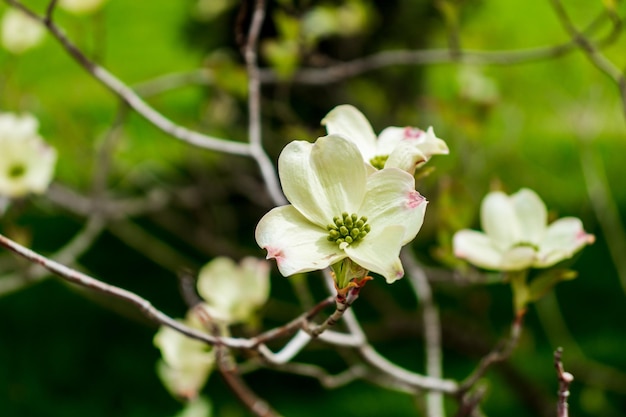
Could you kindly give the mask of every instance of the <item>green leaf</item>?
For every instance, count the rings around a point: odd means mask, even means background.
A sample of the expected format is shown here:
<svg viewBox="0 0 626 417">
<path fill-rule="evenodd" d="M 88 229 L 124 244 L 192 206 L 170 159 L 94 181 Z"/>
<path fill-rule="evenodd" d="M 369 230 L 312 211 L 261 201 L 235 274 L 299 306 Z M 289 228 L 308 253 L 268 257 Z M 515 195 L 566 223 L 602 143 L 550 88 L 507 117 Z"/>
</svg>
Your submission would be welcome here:
<svg viewBox="0 0 626 417">
<path fill-rule="evenodd" d="M 572 270 L 564 269 L 556 269 L 548 271 L 533 279 L 529 286 L 529 301 L 537 301 L 553 288 L 558 283 L 563 281 L 574 280 L 577 276 L 577 272 Z"/>
</svg>

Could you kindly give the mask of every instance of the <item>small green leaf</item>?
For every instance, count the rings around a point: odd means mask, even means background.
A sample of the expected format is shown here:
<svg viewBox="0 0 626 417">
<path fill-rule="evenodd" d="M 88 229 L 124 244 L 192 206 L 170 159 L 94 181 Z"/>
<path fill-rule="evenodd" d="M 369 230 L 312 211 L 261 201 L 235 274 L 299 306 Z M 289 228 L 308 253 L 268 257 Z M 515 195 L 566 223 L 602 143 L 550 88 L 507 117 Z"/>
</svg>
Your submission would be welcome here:
<svg viewBox="0 0 626 417">
<path fill-rule="evenodd" d="M 562 269 L 557 269 L 548 271 L 533 279 L 529 285 L 529 301 L 537 301 L 549 291 L 557 284 L 562 281 L 566 281 L 574 279 L 577 277 L 577 272 L 572 270 Z"/>
</svg>

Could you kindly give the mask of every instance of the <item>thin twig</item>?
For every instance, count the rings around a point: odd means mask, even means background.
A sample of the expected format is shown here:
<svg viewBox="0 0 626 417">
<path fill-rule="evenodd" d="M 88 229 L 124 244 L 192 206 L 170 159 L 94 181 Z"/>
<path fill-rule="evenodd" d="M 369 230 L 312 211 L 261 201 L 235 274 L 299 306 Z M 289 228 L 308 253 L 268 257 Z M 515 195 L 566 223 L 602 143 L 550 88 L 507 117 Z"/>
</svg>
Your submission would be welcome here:
<svg viewBox="0 0 626 417">
<path fill-rule="evenodd" d="M 554 353 L 554 364 L 559 382 L 557 409 L 557 417 L 568 417 L 568 403 L 567 401 L 570 394 L 569 389 L 570 384 L 573 382 L 574 378 L 572 374 L 565 371 L 562 362 L 562 357 L 563 349 L 559 347 Z"/>
<path fill-rule="evenodd" d="M 524 314 L 522 312 L 517 315 L 511 325 L 510 333 L 507 339 L 500 342 L 490 353 L 483 357 L 474 371 L 459 385 L 458 392 L 462 395 L 469 391 L 474 385 L 486 372 L 491 365 L 503 361 L 509 357 L 517 345 L 521 334 Z"/>
<path fill-rule="evenodd" d="M 5 2 L 19 9 L 46 27 L 50 33 L 77 62 L 96 79 L 121 99 L 139 114 L 155 126 L 172 137 L 195 146 L 226 153 L 247 156 L 251 156 L 251 147 L 247 144 L 210 136 L 190 130 L 174 123 L 150 106 L 125 84 L 105 69 L 89 59 L 65 34 L 52 20 L 40 16 L 17 0 L 5 0 Z"/>
<path fill-rule="evenodd" d="M 588 59 L 595 67 L 616 83 L 619 91 L 622 104 L 624 118 L 626 119 L 626 77 L 623 71 L 618 68 L 599 51 L 595 44 L 576 28 L 560 0 L 549 0 L 553 7 L 562 25 L 570 36 L 573 42 L 577 44 Z"/>
<path fill-rule="evenodd" d="M 438 309 L 434 302 L 431 288 L 425 273 L 407 248 L 404 248 L 401 255 L 402 261 L 406 268 L 409 281 L 417 297 L 422 310 L 424 327 L 424 334 L 426 349 L 426 374 L 431 377 L 438 378 L 442 378 L 441 326 Z M 442 393 L 438 392 L 431 392 L 427 394 L 427 415 L 430 417 L 441 417 L 445 416 L 445 412 Z"/>
<path fill-rule="evenodd" d="M 275 205 L 284 205 L 288 203 L 281 191 L 275 171 L 274 166 L 263 148 L 262 141 L 261 111 L 260 96 L 260 87 L 259 70 L 257 62 L 257 52 L 258 42 L 265 15 L 265 0 L 256 0 L 251 22 L 244 50 L 244 56 L 248 78 L 248 101 L 249 123 L 248 130 L 249 134 L 250 152 L 258 164 L 271 197 Z"/>
</svg>

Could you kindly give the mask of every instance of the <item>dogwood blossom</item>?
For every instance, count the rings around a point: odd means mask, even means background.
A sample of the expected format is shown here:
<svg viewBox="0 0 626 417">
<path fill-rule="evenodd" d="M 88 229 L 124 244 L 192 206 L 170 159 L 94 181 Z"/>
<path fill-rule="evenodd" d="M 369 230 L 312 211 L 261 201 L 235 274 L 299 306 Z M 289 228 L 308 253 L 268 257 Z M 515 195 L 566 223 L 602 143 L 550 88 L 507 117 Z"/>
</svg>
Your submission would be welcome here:
<svg viewBox="0 0 626 417">
<path fill-rule="evenodd" d="M 3 47 L 10 52 L 16 54 L 22 53 L 38 45 L 43 40 L 45 33 L 45 28 L 39 23 L 20 10 L 12 8 L 7 10 L 2 19 L 1 24 L 1 42 Z"/>
<path fill-rule="evenodd" d="M 285 276 L 322 269 L 348 258 L 364 269 L 380 274 L 390 283 L 402 277 L 404 273 L 399 257 L 400 248 L 415 237 L 422 225 L 427 202 L 416 190 L 413 176 L 399 169 L 390 168 L 374 172 L 370 175 L 355 144 L 339 135 L 329 135 L 319 138 L 314 144 L 303 141 L 294 141 L 287 145 L 280 155 L 278 164 L 279 174 L 284 193 L 291 204 L 273 209 L 262 218 L 257 226 L 255 235 L 258 245 L 267 250 L 267 257 L 276 259 L 280 272 Z"/>
<path fill-rule="evenodd" d="M 39 122 L 31 115 L 16 116 L 10 113 L 0 114 L 0 195 L 11 198 L 21 197 L 29 193 L 42 193 L 47 189 L 52 177 L 57 156 L 55 150 L 46 144 L 37 132 Z"/>
<path fill-rule="evenodd" d="M 195 398 L 206 382 L 215 364 L 215 354 L 212 347 L 203 342 L 190 338 L 167 326 L 162 326 L 154 337 L 154 345 L 161 350 L 162 359 L 157 363 L 157 372 L 164 385 L 172 395 L 178 398 L 191 399 Z M 200 321 L 191 311 L 183 322 L 189 326 L 201 330 L 205 330 Z"/>
<path fill-rule="evenodd" d="M 256 259 L 251 257 L 245 258 L 238 265 L 231 259 L 224 257 L 217 257 L 207 264 L 200 271 L 197 284 L 198 292 L 205 302 L 207 310 L 213 318 L 228 324 L 250 321 L 254 316 L 255 311 L 265 303 L 269 296 L 269 265 L 266 261 Z"/>
<path fill-rule="evenodd" d="M 100 8 L 104 4 L 106 0 L 59 0 L 58 6 L 69 12 L 77 15 L 84 14 L 88 14 L 93 12 Z"/>
<path fill-rule="evenodd" d="M 326 127 L 328 134 L 337 134 L 345 137 L 357 145 L 365 161 L 376 169 L 394 167 L 399 168 L 413 174 L 416 168 L 429 160 L 433 154 L 449 154 L 449 149 L 444 141 L 436 137 L 432 127 L 428 127 L 427 132 L 415 127 L 386 127 L 377 138 L 369 122 L 359 110 L 350 105 L 341 105 L 336 107 L 326 115 L 322 122 Z"/>
<path fill-rule="evenodd" d="M 534 191 L 525 188 L 510 196 L 498 191 L 489 193 L 483 200 L 481 207 L 481 223 L 485 233 L 472 230 L 461 230 L 454 235 L 453 246 L 455 255 L 479 267 L 493 270 L 512 271 L 523 270 L 530 267 L 545 268 L 571 257 L 583 247 L 594 242 L 594 236 L 585 232 L 581 220 L 573 217 L 562 218 L 549 225 L 547 223 L 547 210 L 544 203 Z"/>
</svg>

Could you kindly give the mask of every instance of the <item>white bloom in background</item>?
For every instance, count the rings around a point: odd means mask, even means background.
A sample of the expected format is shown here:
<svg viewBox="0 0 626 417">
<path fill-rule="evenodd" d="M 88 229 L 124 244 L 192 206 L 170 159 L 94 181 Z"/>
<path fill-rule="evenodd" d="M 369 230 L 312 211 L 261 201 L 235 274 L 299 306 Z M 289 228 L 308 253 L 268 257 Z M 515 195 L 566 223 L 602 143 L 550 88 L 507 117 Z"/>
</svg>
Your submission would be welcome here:
<svg viewBox="0 0 626 417">
<path fill-rule="evenodd" d="M 483 200 L 481 207 L 481 222 L 484 233 L 471 230 L 461 230 L 454 235 L 453 242 L 455 256 L 465 260 L 481 268 L 506 271 L 524 270 L 530 267 L 545 268 L 571 257 L 584 246 L 594 242 L 594 236 L 585 232 L 581 220 L 573 217 L 561 218 L 549 225 L 547 223 L 547 208 L 535 192 L 529 189 L 522 189 L 516 193 L 509 196 L 499 191 L 489 193 Z"/>
<path fill-rule="evenodd" d="M 348 258 L 363 268 L 381 274 L 390 283 L 402 277 L 404 273 L 399 257 L 400 248 L 415 238 L 422 225 L 427 202 L 415 189 L 414 177 L 399 169 L 391 168 L 378 171 L 368 176 L 368 171 L 356 146 L 342 136 L 330 135 L 318 139 L 314 144 L 303 141 L 293 141 L 284 148 L 279 158 L 278 167 L 282 188 L 291 205 L 274 208 L 262 218 L 257 226 L 255 235 L 258 245 L 268 251 L 267 257 L 276 259 L 280 272 L 285 276 L 322 269 Z"/>
<path fill-rule="evenodd" d="M 184 409 L 177 413 L 175 417 L 211 417 L 213 414 L 212 409 L 212 405 L 208 398 L 202 396 L 198 396 L 198 397 L 186 403 Z"/>
<path fill-rule="evenodd" d="M 154 337 L 154 345 L 161 350 L 162 360 L 157 363 L 157 372 L 164 385 L 172 395 L 179 398 L 194 399 L 207 380 L 215 364 L 215 354 L 211 346 L 203 342 L 188 337 L 166 326 L 162 326 Z M 202 324 L 193 313 L 189 313 L 184 323 L 193 328 L 206 331 Z"/>
<path fill-rule="evenodd" d="M 44 193 L 52 179 L 57 156 L 55 150 L 46 144 L 38 134 L 38 121 L 31 115 L 16 116 L 10 113 L 0 113 L 0 195 L 5 197 L 14 198 L 21 197 L 29 193 Z"/>
<path fill-rule="evenodd" d="M 322 122 L 326 127 L 328 133 L 342 136 L 350 140 L 357 146 L 366 162 L 378 169 L 393 167 L 399 168 L 413 174 L 418 166 L 429 160 L 433 154 L 449 154 L 449 149 L 444 141 L 436 137 L 431 126 L 426 131 L 413 127 L 386 127 L 377 138 L 369 122 L 359 110 L 350 105 L 339 105 L 326 115 Z"/>
<path fill-rule="evenodd" d="M 243 259 L 239 265 L 229 258 L 223 257 L 217 257 L 207 264 L 200 270 L 197 285 L 198 292 L 206 303 L 206 307 L 211 317 L 224 323 L 231 324 L 250 321 L 258 309 L 265 304 L 269 296 L 270 289 L 269 280 L 269 265 L 266 261 L 249 257 Z"/>
<path fill-rule="evenodd" d="M 10 8 L 5 13 L 1 22 L 1 38 L 2 46 L 7 50 L 15 54 L 20 54 L 38 45 L 43 40 L 45 33 L 45 28 L 41 24 L 30 17 L 21 10 Z"/>
<path fill-rule="evenodd" d="M 104 4 L 106 0 L 59 0 L 58 5 L 65 10 L 76 15 L 92 13 L 98 9 Z"/>
</svg>

